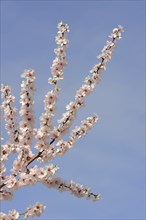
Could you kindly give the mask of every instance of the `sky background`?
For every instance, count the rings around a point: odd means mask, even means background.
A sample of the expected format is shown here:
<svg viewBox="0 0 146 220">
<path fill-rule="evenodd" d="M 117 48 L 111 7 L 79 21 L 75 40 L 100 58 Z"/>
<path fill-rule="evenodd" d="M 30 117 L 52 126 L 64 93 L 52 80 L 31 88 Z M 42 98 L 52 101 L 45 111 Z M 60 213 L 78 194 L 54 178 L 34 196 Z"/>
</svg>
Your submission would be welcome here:
<svg viewBox="0 0 146 220">
<path fill-rule="evenodd" d="M 54 40 L 57 30 L 57 25 L 61 20 L 69 24 L 70 28 L 69 38 L 70 42 L 67 51 L 67 57 L 68 65 L 65 71 L 65 77 L 64 81 L 60 83 L 61 88 L 61 92 L 57 106 L 58 110 L 54 120 L 54 125 L 65 110 L 65 106 L 69 101 L 74 100 L 74 96 L 77 89 L 79 89 L 90 70 L 98 61 L 96 57 L 100 52 L 113 28 L 120 24 L 124 27 L 125 31 L 114 52 L 112 59 L 107 65 L 107 69 L 102 75 L 102 81 L 96 87 L 93 93 L 86 98 L 86 107 L 79 110 L 73 127 L 88 116 L 96 113 L 100 116 L 100 120 L 88 134 L 85 138 L 80 139 L 75 147 L 62 157 L 56 158 L 54 161 L 60 168 L 57 175 L 69 181 L 71 178 L 75 181 L 91 187 L 93 192 L 99 192 L 102 196 L 102 200 L 95 203 L 89 200 L 79 199 L 66 192 L 60 193 L 54 189 L 49 189 L 42 185 L 30 186 L 16 191 L 13 200 L 1 204 L 2 211 L 5 212 L 14 208 L 21 212 L 25 211 L 26 207 L 38 201 L 43 202 L 47 207 L 40 219 L 83 219 L 140 220 L 145 219 L 145 169 L 144 165 L 145 161 L 145 152 L 144 143 L 145 139 L 144 126 L 145 110 L 144 112 L 145 76 L 145 1 L 49 1 L 12 1 L 3 1 L 1 3 L 1 79 L 3 83 L 11 85 L 13 93 L 16 97 L 16 105 L 19 109 L 19 102 L 20 86 L 21 80 L 20 75 L 24 69 L 33 68 L 36 72 L 37 77 L 36 81 L 37 91 L 35 99 L 35 109 L 37 120 L 43 111 L 43 100 L 44 96 L 50 88 L 47 82 L 50 75 L 50 67 L 55 56 L 53 51 L 56 46 Z M 39 121 L 37 121 L 35 126 L 39 125 Z"/>
</svg>

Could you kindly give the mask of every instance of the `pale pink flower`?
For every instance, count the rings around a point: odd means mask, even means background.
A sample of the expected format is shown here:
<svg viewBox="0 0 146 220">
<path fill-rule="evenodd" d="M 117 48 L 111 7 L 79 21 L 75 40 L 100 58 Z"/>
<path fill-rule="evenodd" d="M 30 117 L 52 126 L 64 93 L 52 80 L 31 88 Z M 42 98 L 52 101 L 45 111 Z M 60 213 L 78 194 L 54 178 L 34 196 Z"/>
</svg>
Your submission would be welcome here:
<svg viewBox="0 0 146 220">
<path fill-rule="evenodd" d="M 61 178 L 57 177 L 53 177 L 52 181 L 52 185 L 54 188 L 58 188 L 62 183 L 62 182 Z"/>
<path fill-rule="evenodd" d="M 62 21 L 57 25 L 59 26 L 57 26 L 59 30 L 58 33 L 63 33 L 67 31 L 69 32 L 69 27 L 66 23 L 65 25 Z"/>
<path fill-rule="evenodd" d="M 8 216 L 9 214 L 9 220 L 17 220 L 19 217 L 19 213 L 14 209 L 10 211 L 9 210 Z"/>
<path fill-rule="evenodd" d="M 58 138 L 60 134 L 58 129 L 56 128 L 54 128 L 54 130 L 50 132 L 50 137 L 53 139 L 57 139 Z"/>
<path fill-rule="evenodd" d="M 35 79 L 35 74 L 34 70 L 24 70 L 24 71 L 21 75 L 21 77 L 28 79 L 30 81 L 34 81 Z"/>
<path fill-rule="evenodd" d="M 47 173 L 45 169 L 44 168 L 40 168 L 39 170 L 38 168 L 37 177 L 40 179 L 44 179 L 45 176 L 46 178 Z"/>
<path fill-rule="evenodd" d="M 20 175 L 20 179 L 19 177 L 18 183 L 19 187 L 26 186 L 24 185 L 29 185 L 29 181 L 28 176 L 26 173 L 21 172 Z"/>
<path fill-rule="evenodd" d="M 46 171 L 47 175 L 46 174 L 47 177 L 52 176 L 56 173 L 59 168 L 59 167 L 53 164 L 49 164 L 48 166 L 45 166 L 44 170 Z"/>
<path fill-rule="evenodd" d="M 12 200 L 13 196 L 13 193 L 12 192 L 7 190 L 3 190 L 0 194 L 0 200 Z"/>
<path fill-rule="evenodd" d="M 68 111 L 72 110 L 76 110 L 77 106 L 75 102 L 71 102 L 66 106 L 66 110 L 70 110 Z"/>
<path fill-rule="evenodd" d="M 63 56 L 66 60 L 66 52 L 64 48 L 65 47 L 57 47 L 59 48 L 55 48 L 54 51 L 55 54 L 62 59 Z"/>
<path fill-rule="evenodd" d="M 0 220 L 10 220 L 8 215 L 2 212 L 0 214 Z"/>
<path fill-rule="evenodd" d="M 16 175 L 20 172 L 21 172 L 21 169 L 22 171 L 25 167 L 26 163 L 24 160 L 21 160 L 21 157 L 16 160 L 14 160 L 13 165 L 13 167 L 11 171 L 12 171 L 12 173 Z"/>
<path fill-rule="evenodd" d="M 3 161 L 7 160 L 9 156 L 11 153 L 11 149 L 6 145 L 2 145 L 0 150 L 1 160 L 2 161 Z"/>
<path fill-rule="evenodd" d="M 9 189 L 14 187 L 17 181 L 17 180 L 13 175 L 9 175 L 11 176 L 8 176 L 5 182 L 7 186 L 8 189 L 9 187 Z"/>
<path fill-rule="evenodd" d="M 55 40 L 58 45 L 65 46 L 69 43 L 68 39 L 64 36 L 62 36 L 61 34 L 59 35 L 55 38 Z"/>
<path fill-rule="evenodd" d="M 8 97 L 11 93 L 11 89 L 10 86 L 1 84 L 1 86 L 2 98 L 6 98 L 7 95 Z"/>
<path fill-rule="evenodd" d="M 71 148 L 70 145 L 70 144 L 71 143 L 61 140 L 57 142 L 59 143 L 55 144 L 60 147 L 56 150 L 55 154 L 59 156 L 63 155 L 63 154 Z"/>
</svg>

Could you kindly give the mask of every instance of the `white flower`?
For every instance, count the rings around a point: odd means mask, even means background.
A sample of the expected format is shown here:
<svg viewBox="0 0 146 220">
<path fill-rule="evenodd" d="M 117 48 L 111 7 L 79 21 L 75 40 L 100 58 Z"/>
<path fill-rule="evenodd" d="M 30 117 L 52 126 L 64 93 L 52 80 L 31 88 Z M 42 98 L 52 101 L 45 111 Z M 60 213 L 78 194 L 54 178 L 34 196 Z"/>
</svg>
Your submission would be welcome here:
<svg viewBox="0 0 146 220">
<path fill-rule="evenodd" d="M 75 110 L 76 108 L 77 107 L 75 102 L 71 102 L 66 106 L 66 110 Z"/>
<path fill-rule="evenodd" d="M 34 70 L 30 69 L 31 70 L 24 70 L 24 71 L 21 75 L 21 77 L 25 78 L 32 82 L 33 81 L 35 80 L 35 74 Z"/>
<path fill-rule="evenodd" d="M 57 168 L 57 166 L 53 164 L 49 164 L 48 166 L 44 166 L 46 167 L 44 168 L 47 174 L 46 176 L 48 177 L 54 175 L 59 168 L 58 166 Z"/>
<path fill-rule="evenodd" d="M 7 186 L 7 188 L 13 188 L 15 184 L 17 181 L 17 180 L 14 176 L 10 175 L 11 176 L 8 176 L 6 181 L 5 182 Z"/>
<path fill-rule="evenodd" d="M 47 172 L 45 168 L 40 168 L 39 170 L 38 168 L 37 177 L 40 179 L 44 179 L 45 176 L 46 178 Z"/>
<path fill-rule="evenodd" d="M 50 132 L 50 137 L 53 139 L 57 139 L 59 137 L 60 133 L 57 128 L 54 128 L 54 130 Z"/>
<path fill-rule="evenodd" d="M 9 145 L 5 144 L 7 145 L 2 145 L 0 150 L 1 160 L 2 161 L 7 160 L 9 155 L 11 154 L 11 147 L 10 149 Z"/>
<path fill-rule="evenodd" d="M 66 142 L 66 141 L 61 140 L 57 142 L 59 143 L 55 144 L 60 147 L 56 150 L 56 155 L 61 156 L 62 155 L 71 148 L 70 142 Z"/>
<path fill-rule="evenodd" d="M 36 179 L 37 177 L 38 168 L 36 164 L 35 166 L 29 169 L 30 173 L 29 173 L 32 178 Z"/>
<path fill-rule="evenodd" d="M 0 220 L 9 220 L 9 216 L 6 214 L 2 212 L 0 214 Z"/>
<path fill-rule="evenodd" d="M 44 102 L 46 110 L 49 109 L 50 105 L 53 105 L 54 103 L 57 99 L 57 95 L 55 91 L 52 90 L 46 94 Z"/>
<path fill-rule="evenodd" d="M 19 177 L 18 183 L 20 187 L 23 186 L 28 185 L 28 175 L 26 173 L 22 173 L 21 171 L 20 175 L 20 179 Z"/>
<path fill-rule="evenodd" d="M 19 213 L 14 209 L 10 211 L 9 211 L 8 215 L 9 215 L 10 220 L 17 220 L 19 217 Z"/>
<path fill-rule="evenodd" d="M 69 32 L 69 27 L 66 23 L 65 25 L 62 21 L 57 25 L 59 26 L 57 26 L 59 30 L 58 33 L 64 33 L 65 31 Z"/>
</svg>

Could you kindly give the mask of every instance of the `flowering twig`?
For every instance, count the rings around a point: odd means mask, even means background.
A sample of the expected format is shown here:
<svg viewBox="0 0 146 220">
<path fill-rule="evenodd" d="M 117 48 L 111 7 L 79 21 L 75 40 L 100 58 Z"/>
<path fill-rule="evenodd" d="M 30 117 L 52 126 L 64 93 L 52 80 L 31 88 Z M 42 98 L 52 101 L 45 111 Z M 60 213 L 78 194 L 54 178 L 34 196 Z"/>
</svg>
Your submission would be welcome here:
<svg viewBox="0 0 146 220">
<path fill-rule="evenodd" d="M 2 85 L 1 89 L 2 97 L 2 104 L 0 108 L 4 113 L 5 127 L 10 138 L 11 139 L 0 147 L 1 154 L 0 163 L 0 200 L 9 200 L 13 198 L 14 191 L 22 187 L 37 184 L 39 181 L 49 188 L 54 188 L 61 192 L 67 191 L 80 198 L 83 197 L 96 201 L 100 199 L 100 194 L 95 194 L 91 192 L 90 188 L 86 187 L 71 180 L 69 183 L 59 177 L 56 176 L 56 173 L 59 168 L 53 164 L 48 164 L 44 166 L 29 166 L 37 160 L 40 162 L 47 162 L 54 159 L 57 156 L 61 156 L 73 147 L 78 139 L 86 135 L 99 118 L 95 113 L 92 117 L 88 117 L 84 120 L 70 132 L 68 141 L 62 139 L 64 135 L 68 132 L 71 125 L 75 118 L 78 109 L 84 106 L 85 102 L 85 97 L 94 91 L 95 86 L 101 79 L 101 72 L 106 69 L 106 64 L 111 58 L 118 39 L 120 39 L 123 29 L 120 25 L 112 31 L 110 36 L 111 40 L 107 42 L 98 58 L 102 60 L 91 69 L 91 76 L 86 77 L 83 84 L 79 90 L 77 90 L 74 101 L 70 102 L 66 107 L 66 111 L 58 122 L 57 126 L 53 127 L 52 121 L 55 114 L 56 104 L 60 92 L 59 83 L 64 77 L 64 68 L 67 64 L 66 57 L 66 49 L 68 45 L 68 40 L 65 33 L 69 31 L 68 25 L 61 22 L 58 25 L 58 32 L 56 38 L 56 42 L 58 46 L 54 51 L 56 56 L 51 67 L 52 77 L 48 79 L 49 84 L 53 85 L 53 89 L 47 92 L 44 99 L 44 112 L 40 118 L 40 127 L 35 129 L 35 117 L 33 107 L 34 107 L 35 77 L 35 73 L 33 69 L 25 70 L 21 75 L 24 79 L 21 85 L 20 103 L 21 105 L 19 113 L 21 118 L 20 122 L 18 125 L 17 110 L 13 105 L 16 98 L 11 93 L 11 88 L 8 86 Z M 35 205 L 28 207 L 26 211 L 22 213 L 20 213 L 15 210 L 11 210 L 8 214 L 0 213 L 0 217 L 2 220 L 7 219 L 15 220 L 22 216 L 26 219 L 30 217 L 39 216 L 44 211 L 45 206 L 38 202 Z M 13 152 L 17 154 L 16 158 L 13 162 L 11 173 L 7 175 L 5 163 Z M 35 138 L 36 143 L 32 143 Z"/>
<path fill-rule="evenodd" d="M 75 196 L 79 198 L 83 197 L 87 197 L 85 198 L 90 199 L 94 201 L 100 200 L 101 197 L 100 194 L 96 194 L 92 193 L 90 188 L 86 187 L 85 187 L 82 185 L 71 180 L 69 183 L 67 183 L 62 179 L 58 177 L 53 177 L 51 178 L 46 178 L 44 182 L 43 182 L 47 187 L 52 188 L 56 188 L 58 191 L 63 192 L 68 191 Z"/>
<path fill-rule="evenodd" d="M 19 140 L 18 139 L 19 132 L 18 125 L 17 116 L 16 118 L 17 113 L 17 109 L 13 107 L 13 104 L 15 100 L 15 97 L 11 94 L 11 90 L 10 86 L 6 86 L 2 84 L 1 89 L 1 95 L 3 102 L 1 108 L 3 111 L 4 109 L 4 115 L 6 124 L 5 125 L 5 129 L 6 129 L 8 134 L 10 137 L 11 144 L 12 143 L 17 144 Z"/>
<path fill-rule="evenodd" d="M 73 121 L 75 118 L 75 117 L 77 110 L 78 109 L 84 106 L 84 97 L 85 97 L 91 93 L 95 87 L 95 86 L 101 79 L 101 75 L 102 71 L 106 69 L 106 63 L 110 60 L 112 56 L 113 50 L 115 48 L 117 41 L 117 40 L 121 38 L 121 33 L 123 32 L 123 28 L 120 24 L 118 27 L 119 28 L 114 28 L 110 36 L 109 37 L 113 39 L 111 41 L 107 41 L 106 46 L 102 49 L 102 53 L 96 58 L 101 58 L 101 62 L 100 62 L 93 67 L 90 72 L 92 73 L 92 74 L 91 78 L 90 76 L 86 77 L 84 82 L 85 82 L 77 92 L 75 97 L 75 101 L 74 102 L 70 102 L 66 107 L 67 111 L 66 113 L 63 113 L 63 117 L 59 120 L 58 119 L 59 124 L 58 127 L 53 130 L 54 134 L 58 137 L 59 137 L 66 134 Z"/>
<path fill-rule="evenodd" d="M 30 206 L 26 209 L 28 210 L 22 213 L 20 213 L 14 209 L 10 211 L 9 212 L 8 214 L 4 213 L 1 212 L 0 215 L 0 219 L 3 220 L 17 220 L 20 218 L 18 217 L 24 216 L 24 220 L 25 219 L 37 216 L 38 218 L 41 215 L 44 210 L 45 210 L 46 206 L 45 207 L 42 203 L 38 202 L 32 206 Z"/>
<path fill-rule="evenodd" d="M 48 83 L 53 85 L 54 89 L 48 92 L 45 96 L 44 103 L 44 107 L 45 111 L 40 118 L 40 127 L 37 132 L 36 138 L 37 140 L 37 144 L 36 149 L 42 149 L 43 144 L 44 148 L 48 145 L 47 142 L 48 137 L 52 138 L 52 132 L 51 134 L 52 126 L 52 117 L 54 116 L 55 112 L 56 103 L 57 101 L 60 89 L 58 83 L 59 80 L 63 80 L 64 76 L 64 68 L 67 64 L 66 57 L 66 51 L 68 44 L 68 40 L 65 34 L 67 32 L 69 32 L 69 28 L 67 24 L 62 23 L 61 21 L 58 25 L 58 34 L 56 37 L 56 42 L 58 46 L 54 51 L 56 55 L 56 57 L 53 61 L 53 63 L 51 67 L 52 76 L 53 77 L 48 79 Z"/>
</svg>

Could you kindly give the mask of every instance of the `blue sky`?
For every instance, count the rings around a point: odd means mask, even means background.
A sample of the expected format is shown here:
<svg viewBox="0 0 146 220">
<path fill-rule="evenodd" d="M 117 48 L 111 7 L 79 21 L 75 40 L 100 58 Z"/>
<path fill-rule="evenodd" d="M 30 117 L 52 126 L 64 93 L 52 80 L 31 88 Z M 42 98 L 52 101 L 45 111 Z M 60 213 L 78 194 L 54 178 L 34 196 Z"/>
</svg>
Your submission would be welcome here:
<svg viewBox="0 0 146 220">
<path fill-rule="evenodd" d="M 98 84 L 93 94 L 86 98 L 86 107 L 79 110 L 74 126 L 94 112 L 100 116 L 100 120 L 85 138 L 79 140 L 76 146 L 72 150 L 62 157 L 56 159 L 54 163 L 60 166 L 59 175 L 68 181 L 72 179 L 78 182 L 91 187 L 93 191 L 101 193 L 103 199 L 95 204 L 91 201 L 83 199 L 79 199 L 67 193 L 60 193 L 54 189 L 49 189 L 39 184 L 34 187 L 23 188 L 15 193 L 13 201 L 2 203 L 2 209 L 7 212 L 10 209 L 14 208 L 23 212 L 28 205 L 33 204 L 37 201 L 45 203 L 47 208 L 40 219 L 83 219 L 140 220 L 145 219 L 144 207 L 145 203 L 145 152 L 144 143 L 145 139 L 144 128 L 144 123 L 145 113 L 144 109 L 145 97 L 145 23 L 145 1 L 40 1 L 2 1 L 1 2 L 1 79 L 3 83 L 11 85 L 13 92 L 17 100 L 16 106 L 19 108 L 19 102 L 20 84 L 21 80 L 20 75 L 23 70 L 29 68 L 35 69 L 37 76 L 36 82 L 37 90 L 35 101 L 35 108 L 36 116 L 39 117 L 43 110 L 43 98 L 49 88 L 47 81 L 50 74 L 50 66 L 55 56 L 53 51 L 56 46 L 54 40 L 57 29 L 57 23 L 61 20 L 69 24 L 70 28 L 69 39 L 70 41 L 67 54 L 68 65 L 65 71 L 65 80 L 60 84 L 62 88 L 58 104 L 58 111 L 54 120 L 54 124 L 65 110 L 65 106 L 69 101 L 74 99 L 75 92 L 82 84 L 84 79 L 88 74 L 93 65 L 98 62 L 96 57 L 100 52 L 113 28 L 120 24 L 124 26 L 125 31 L 122 38 L 118 43 L 112 59 L 107 65 L 107 69 L 102 76 L 102 82 Z"/>
</svg>

